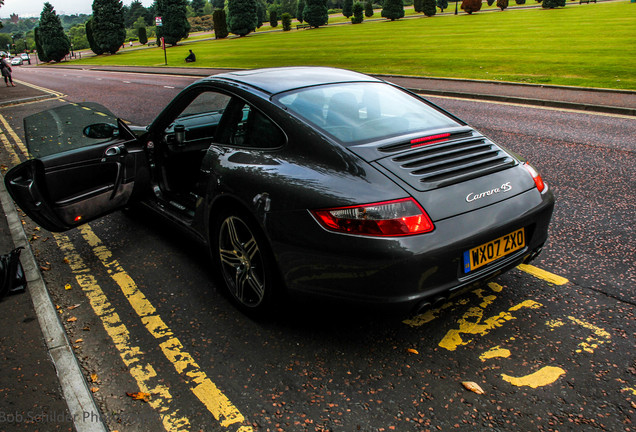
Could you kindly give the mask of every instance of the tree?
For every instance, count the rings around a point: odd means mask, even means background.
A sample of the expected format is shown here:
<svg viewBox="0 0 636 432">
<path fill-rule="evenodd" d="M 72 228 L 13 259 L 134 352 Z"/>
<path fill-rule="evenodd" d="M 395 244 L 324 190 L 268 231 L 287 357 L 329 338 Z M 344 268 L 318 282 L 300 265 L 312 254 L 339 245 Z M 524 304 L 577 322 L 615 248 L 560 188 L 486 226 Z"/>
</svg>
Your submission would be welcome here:
<svg viewBox="0 0 636 432">
<path fill-rule="evenodd" d="M 40 16 L 40 24 L 36 33 L 36 45 L 39 45 L 38 56 L 42 62 L 54 61 L 59 62 L 70 52 L 70 42 L 63 29 L 60 19 L 57 15 L 53 7 L 50 3 L 46 2 Z"/>
<path fill-rule="evenodd" d="M 270 25 L 272 28 L 276 28 L 278 25 L 277 11 L 273 10 L 269 12 L 269 21 Z"/>
<path fill-rule="evenodd" d="M 229 33 L 227 27 L 226 17 L 226 13 L 224 9 L 218 9 L 213 12 L 214 31 L 216 39 L 222 39 L 227 37 Z"/>
<path fill-rule="evenodd" d="M 87 40 L 89 44 L 90 49 L 97 55 L 101 55 L 105 52 L 99 48 L 96 44 L 93 35 L 93 19 L 91 18 L 85 23 L 86 35 Z"/>
<path fill-rule="evenodd" d="M 441 9 L 439 10 L 443 13 L 446 8 L 448 8 L 448 0 L 437 0 L 437 7 Z"/>
<path fill-rule="evenodd" d="M 123 5 L 120 0 L 94 0 L 93 4 L 92 33 L 94 42 L 101 52 L 108 52 L 114 55 L 124 43 L 126 35 L 123 13 L 122 9 Z"/>
<path fill-rule="evenodd" d="M 291 29 L 292 16 L 288 13 L 283 13 L 281 17 L 281 24 L 282 22 L 283 31 L 290 31 Z"/>
<path fill-rule="evenodd" d="M 385 0 L 383 8 L 381 12 L 381 16 L 388 19 L 392 21 L 404 17 L 404 13 L 405 15 L 403 0 Z"/>
<path fill-rule="evenodd" d="M 368 17 L 372 17 L 374 14 L 373 5 L 372 0 L 367 0 L 365 4 L 365 16 Z"/>
<path fill-rule="evenodd" d="M 144 25 L 143 27 L 139 27 L 137 28 L 137 32 L 139 40 L 139 42 L 143 45 L 147 44 L 148 40 L 146 27 Z"/>
<path fill-rule="evenodd" d="M 364 18 L 364 7 L 361 2 L 356 2 L 353 6 L 352 8 L 353 16 L 351 19 L 352 20 L 352 24 L 359 24 L 363 22 Z"/>
<path fill-rule="evenodd" d="M 157 16 L 162 16 L 162 26 L 157 26 L 157 40 L 163 36 L 166 44 L 175 45 L 182 39 L 188 36 L 190 29 L 190 25 L 186 16 L 186 0 L 156 0 Z"/>
<path fill-rule="evenodd" d="M 267 6 L 264 0 L 256 0 L 257 10 L 257 28 L 260 28 L 266 20 L 267 18 Z"/>
<path fill-rule="evenodd" d="M 526 3 L 526 0 L 515 0 L 517 5 L 521 5 Z"/>
<path fill-rule="evenodd" d="M 205 5 L 205 0 L 192 0 L 190 5 L 192 8 L 195 14 L 195 16 L 199 16 L 203 15 L 203 9 Z"/>
<path fill-rule="evenodd" d="M 508 6 L 509 4 L 509 0 L 497 0 L 497 7 L 501 9 L 501 11 L 505 10 Z"/>
<path fill-rule="evenodd" d="M 306 4 L 303 13 L 303 17 L 304 21 L 312 27 L 316 28 L 320 26 L 328 23 L 328 13 L 327 4 L 325 0 L 306 0 Z"/>
<path fill-rule="evenodd" d="M 131 28 L 136 21 L 142 16 L 147 23 L 149 12 L 143 5 L 139 0 L 133 0 L 129 7 L 123 7 L 124 15 L 124 23 L 126 28 Z"/>
<path fill-rule="evenodd" d="M 90 47 L 87 40 L 85 24 L 80 24 L 70 27 L 68 35 L 74 49 L 77 50 L 85 49 Z"/>
<path fill-rule="evenodd" d="M 414 11 L 417 13 L 422 13 L 423 11 L 423 0 L 414 0 L 413 3 Z"/>
<path fill-rule="evenodd" d="M 242 37 L 250 33 L 256 29 L 257 22 L 256 9 L 256 4 L 255 0 L 227 0 L 227 21 L 229 32 L 236 34 Z"/>
<path fill-rule="evenodd" d="M 482 5 L 482 0 L 463 0 L 460 8 L 469 14 L 473 14 L 472 13 L 480 10 Z"/>
<path fill-rule="evenodd" d="M 436 7 L 436 0 L 423 0 L 423 13 L 428 17 L 434 16 L 437 12 Z"/>
<path fill-rule="evenodd" d="M 303 16 L 305 5 L 305 0 L 299 0 L 297 4 L 297 8 L 296 17 L 300 23 L 302 23 L 304 19 Z"/>
<path fill-rule="evenodd" d="M 41 62 L 48 62 L 49 60 L 45 53 L 41 43 L 41 38 L 39 34 L 39 27 L 35 27 L 34 30 L 34 36 L 37 54 L 38 57 Z M 6 35 L 1 35 L 4 36 Z"/>
<path fill-rule="evenodd" d="M 215 9 L 224 9 L 225 5 L 225 0 L 212 0 L 212 4 Z"/>
<path fill-rule="evenodd" d="M 353 14 L 352 7 L 353 9 L 353 0 L 344 0 L 343 3 L 342 13 L 346 18 L 350 18 Z"/>
<path fill-rule="evenodd" d="M 565 0 L 543 0 L 543 2 L 542 7 L 546 9 L 550 9 L 558 7 L 563 7 L 566 5 Z"/>
</svg>

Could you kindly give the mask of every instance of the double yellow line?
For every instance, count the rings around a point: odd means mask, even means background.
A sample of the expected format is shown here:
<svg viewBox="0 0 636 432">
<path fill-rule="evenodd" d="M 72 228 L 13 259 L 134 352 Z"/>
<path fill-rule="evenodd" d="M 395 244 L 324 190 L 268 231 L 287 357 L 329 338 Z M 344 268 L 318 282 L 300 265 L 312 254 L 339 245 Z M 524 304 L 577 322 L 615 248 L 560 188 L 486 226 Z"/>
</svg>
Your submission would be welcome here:
<svg viewBox="0 0 636 432">
<path fill-rule="evenodd" d="M 107 270 L 147 330 L 156 340 L 165 357 L 184 380 L 191 391 L 219 423 L 221 427 L 233 432 L 253 432 L 252 428 L 238 409 L 209 378 L 161 317 L 155 308 L 107 247 L 103 243 L 88 224 L 78 227 L 82 237 L 88 244 L 95 255 Z M 166 431 L 190 431 L 191 423 L 187 415 L 182 415 L 168 388 L 141 347 L 132 343 L 130 333 L 107 296 L 68 237 L 63 234 L 54 234 L 54 238 L 63 253 L 78 284 L 85 294 L 94 312 L 100 319 L 126 367 L 142 392 L 152 394 L 148 404 L 159 414 Z M 20 163 L 20 153 L 27 158 L 28 152 L 24 144 L 11 127 L 4 117 L 0 114 L 0 122 L 4 133 L 0 133 L 0 140 L 7 152 L 11 164 L 15 165 Z"/>
</svg>

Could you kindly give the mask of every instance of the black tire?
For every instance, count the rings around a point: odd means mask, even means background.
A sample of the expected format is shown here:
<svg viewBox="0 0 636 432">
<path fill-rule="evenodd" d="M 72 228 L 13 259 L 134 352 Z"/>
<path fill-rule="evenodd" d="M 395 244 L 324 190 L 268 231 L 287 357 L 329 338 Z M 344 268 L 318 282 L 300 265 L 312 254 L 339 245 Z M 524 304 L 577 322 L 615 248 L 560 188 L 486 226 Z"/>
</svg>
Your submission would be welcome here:
<svg viewBox="0 0 636 432">
<path fill-rule="evenodd" d="M 249 216 L 246 212 L 234 209 L 224 212 L 214 219 L 214 222 L 210 245 L 212 257 L 220 273 L 224 284 L 233 302 L 244 312 L 253 316 L 262 316 L 267 312 L 271 311 L 276 283 L 274 261 L 267 242 L 260 228 Z"/>
</svg>

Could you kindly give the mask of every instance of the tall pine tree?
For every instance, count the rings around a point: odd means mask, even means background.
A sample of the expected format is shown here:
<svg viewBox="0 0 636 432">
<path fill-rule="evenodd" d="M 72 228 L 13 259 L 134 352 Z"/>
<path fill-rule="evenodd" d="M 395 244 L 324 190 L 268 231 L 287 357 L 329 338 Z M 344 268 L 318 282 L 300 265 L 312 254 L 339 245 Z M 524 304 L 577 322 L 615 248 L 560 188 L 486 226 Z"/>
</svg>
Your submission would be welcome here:
<svg viewBox="0 0 636 432">
<path fill-rule="evenodd" d="M 162 26 L 158 26 L 156 31 L 158 39 L 164 37 L 165 43 L 171 45 L 176 45 L 182 39 L 188 36 L 190 29 L 190 25 L 186 16 L 186 0 L 156 0 L 157 16 L 162 16 Z"/>
<path fill-rule="evenodd" d="M 381 16 L 385 18 L 390 19 L 392 21 L 404 17 L 405 14 L 403 0 L 386 0 L 383 8 L 381 12 Z"/>
<path fill-rule="evenodd" d="M 39 25 L 37 32 L 38 41 L 42 51 L 42 56 L 38 50 L 38 56 L 43 62 L 53 61 L 60 62 L 70 51 L 70 41 L 64 32 L 60 19 L 57 15 L 53 7 L 50 3 L 46 2 L 41 13 Z"/>
<path fill-rule="evenodd" d="M 228 30 L 232 33 L 240 36 L 244 36 L 254 31 L 257 25 L 257 9 L 255 0 L 227 0 L 227 16 Z"/>
<path fill-rule="evenodd" d="M 312 27 L 316 28 L 320 26 L 324 25 L 328 23 L 328 13 L 327 4 L 326 0 L 306 0 L 305 7 L 303 13 L 303 17 L 304 21 Z"/>
<path fill-rule="evenodd" d="M 93 0 L 92 36 L 95 44 L 99 51 L 115 54 L 124 43 L 126 35 L 126 31 L 124 22 L 123 5 L 120 0 Z"/>
</svg>

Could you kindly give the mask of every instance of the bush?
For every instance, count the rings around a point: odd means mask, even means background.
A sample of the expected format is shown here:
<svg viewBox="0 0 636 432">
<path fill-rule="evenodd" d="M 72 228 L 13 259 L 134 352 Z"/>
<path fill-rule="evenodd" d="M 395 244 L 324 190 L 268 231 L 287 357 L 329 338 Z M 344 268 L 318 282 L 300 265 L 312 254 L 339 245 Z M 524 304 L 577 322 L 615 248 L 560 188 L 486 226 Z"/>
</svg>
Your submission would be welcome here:
<svg viewBox="0 0 636 432">
<path fill-rule="evenodd" d="M 469 14 L 473 14 L 472 13 L 480 10 L 482 5 L 482 1 L 480 0 L 463 0 L 460 8 Z"/>
<path fill-rule="evenodd" d="M 422 13 L 423 11 L 423 0 L 414 0 L 413 4 L 414 8 L 414 11 L 417 13 Z"/>
<path fill-rule="evenodd" d="M 290 31 L 291 29 L 292 16 L 288 13 L 283 13 L 281 17 L 282 27 L 283 27 L 283 31 Z"/>
<path fill-rule="evenodd" d="M 352 24 L 358 24 L 363 22 L 364 16 L 364 7 L 361 2 L 357 2 L 353 5 L 352 9 L 353 15 L 351 19 L 352 20 Z"/>
<path fill-rule="evenodd" d="M 404 17 L 405 12 L 404 11 L 404 5 L 403 0 L 386 0 L 382 9 L 381 16 L 391 20 L 392 21 Z"/>
<path fill-rule="evenodd" d="M 509 4 L 509 0 L 497 0 L 497 7 L 501 9 L 502 11 L 506 9 L 507 8 Z"/>
<path fill-rule="evenodd" d="M 278 25 L 277 11 L 273 10 L 269 12 L 269 19 L 270 25 L 272 28 L 276 28 Z"/>
<path fill-rule="evenodd" d="M 423 0 L 422 9 L 423 7 L 423 13 L 428 17 L 434 16 L 436 13 L 436 0 Z"/>
<path fill-rule="evenodd" d="M 304 9 L 303 13 L 303 17 L 304 21 L 312 27 L 316 28 L 320 26 L 328 23 L 328 15 L 326 3 L 324 0 L 306 0 Z"/>
<path fill-rule="evenodd" d="M 213 15 L 202 15 L 204 16 L 192 17 L 188 18 L 188 22 L 190 23 L 190 31 L 196 32 L 197 31 L 210 31 L 214 29 Z"/>
<path fill-rule="evenodd" d="M 448 8 L 448 0 L 437 0 L 437 7 L 441 9 L 442 14 L 444 10 Z"/>
<path fill-rule="evenodd" d="M 515 0 L 516 4 L 518 5 L 522 5 L 526 3 L 526 0 Z"/>
</svg>

